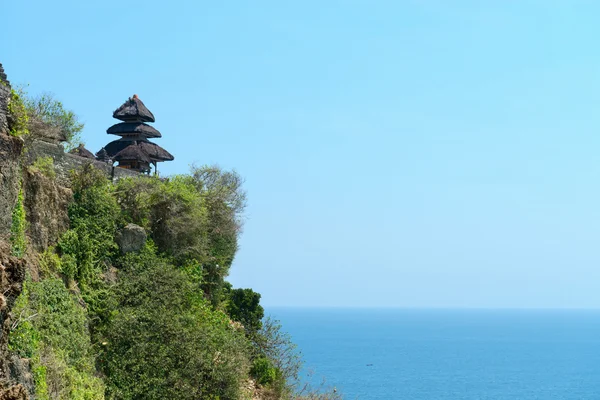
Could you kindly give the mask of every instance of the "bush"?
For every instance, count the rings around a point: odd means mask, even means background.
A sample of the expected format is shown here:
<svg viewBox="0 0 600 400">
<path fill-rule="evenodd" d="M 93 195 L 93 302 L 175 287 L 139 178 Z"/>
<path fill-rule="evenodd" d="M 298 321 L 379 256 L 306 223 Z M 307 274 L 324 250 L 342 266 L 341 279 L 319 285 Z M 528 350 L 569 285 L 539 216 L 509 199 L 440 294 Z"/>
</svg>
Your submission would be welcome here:
<svg viewBox="0 0 600 400">
<path fill-rule="evenodd" d="M 54 159 L 50 156 L 46 157 L 39 157 L 35 160 L 33 164 L 28 167 L 28 170 L 33 173 L 39 172 L 49 178 L 53 179 L 57 176 L 54 167 Z"/>
<path fill-rule="evenodd" d="M 114 240 L 120 209 L 112 193 L 111 185 L 104 175 L 90 164 L 82 169 L 73 173 L 72 180 L 74 202 L 70 204 L 68 211 L 71 224 L 71 229 L 64 234 L 59 242 L 59 249 L 62 256 L 69 255 L 76 260 L 77 267 L 75 271 L 66 271 L 81 284 L 85 294 L 85 286 L 93 285 L 99 281 L 105 265 L 105 261 L 116 255 L 118 248 Z"/>
<path fill-rule="evenodd" d="M 65 109 L 62 103 L 58 100 L 50 93 L 43 93 L 36 97 L 30 97 L 22 87 L 20 90 L 20 96 L 23 100 L 24 106 L 27 112 L 28 119 L 29 131 L 35 134 L 37 130 L 43 130 L 54 129 L 58 131 L 58 136 L 65 140 L 65 147 L 67 151 L 77 147 L 81 142 L 80 135 L 85 125 L 79 121 L 78 117 L 73 111 Z M 34 127 L 41 124 L 37 129 Z"/>
<path fill-rule="evenodd" d="M 86 311 L 68 291 L 60 279 L 50 278 L 38 282 L 26 281 L 21 294 L 14 305 L 13 312 L 16 317 L 12 325 L 9 337 L 9 348 L 20 356 L 30 358 L 36 389 L 36 398 L 41 399 L 57 398 L 72 399 L 102 399 L 104 390 L 101 380 L 95 377 L 94 359 L 87 326 Z"/>
<path fill-rule="evenodd" d="M 232 328 L 226 315 L 210 309 L 193 283 L 189 281 L 184 273 L 154 254 L 150 248 L 139 254 L 129 254 L 122 259 L 120 280 L 111 290 L 111 297 L 116 301 L 115 312 L 102 331 L 105 345 L 101 358 L 107 385 L 107 397 L 111 399 L 235 399 L 240 398 L 240 387 L 248 372 L 248 345 L 243 333 Z"/>
<path fill-rule="evenodd" d="M 29 115 L 22 97 L 18 92 L 11 88 L 11 95 L 8 104 L 8 116 L 9 132 L 11 136 L 19 137 L 24 136 L 29 134 Z"/>
<path fill-rule="evenodd" d="M 12 212 L 12 220 L 10 236 L 11 246 L 11 254 L 16 257 L 23 257 L 26 251 L 27 244 L 26 237 L 26 218 L 24 205 L 23 192 L 22 187 L 18 194 L 17 201 Z"/>
<path fill-rule="evenodd" d="M 188 272 L 200 275 L 198 279 L 202 281 L 202 289 L 215 308 L 221 299 L 221 292 L 237 249 L 237 242 L 242 224 L 242 215 L 245 205 L 246 194 L 242 189 L 242 180 L 238 173 L 223 171 L 217 167 L 192 168 L 192 175 L 178 175 L 165 180 L 142 178 L 124 179 L 119 182 L 115 191 L 125 222 L 133 222 L 148 229 L 159 250 L 173 258 L 175 264 L 188 267 Z"/>
<path fill-rule="evenodd" d="M 259 357 L 254 360 L 250 373 L 253 378 L 255 378 L 256 382 L 261 385 L 271 385 L 277 380 L 278 376 L 278 370 L 272 366 L 271 362 L 265 357 Z"/>
<path fill-rule="evenodd" d="M 251 289 L 234 289 L 229 291 L 227 306 L 227 313 L 232 319 L 243 324 L 249 336 L 253 336 L 262 328 L 262 319 L 264 316 L 264 308 L 259 304 L 261 295 Z"/>
</svg>

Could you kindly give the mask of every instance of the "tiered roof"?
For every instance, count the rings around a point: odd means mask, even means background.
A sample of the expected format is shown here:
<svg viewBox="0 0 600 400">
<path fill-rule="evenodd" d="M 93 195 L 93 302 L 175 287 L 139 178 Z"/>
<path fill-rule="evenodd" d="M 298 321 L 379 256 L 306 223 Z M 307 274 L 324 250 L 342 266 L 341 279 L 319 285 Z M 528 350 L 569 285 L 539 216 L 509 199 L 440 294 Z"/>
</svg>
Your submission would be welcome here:
<svg viewBox="0 0 600 400">
<path fill-rule="evenodd" d="M 113 113 L 113 117 L 123 121 L 110 127 L 106 133 L 121 136 L 121 139 L 113 141 L 105 146 L 102 153 L 98 152 L 97 156 L 107 157 L 111 159 L 119 162 L 121 166 L 130 165 L 131 168 L 145 171 L 149 169 L 138 165 L 154 163 L 155 167 L 157 162 L 170 161 L 174 159 L 173 155 L 158 145 L 148 140 L 150 138 L 159 138 L 163 135 L 157 130 L 146 122 L 155 122 L 154 116 L 137 96 L 137 94 L 130 98 Z"/>
</svg>

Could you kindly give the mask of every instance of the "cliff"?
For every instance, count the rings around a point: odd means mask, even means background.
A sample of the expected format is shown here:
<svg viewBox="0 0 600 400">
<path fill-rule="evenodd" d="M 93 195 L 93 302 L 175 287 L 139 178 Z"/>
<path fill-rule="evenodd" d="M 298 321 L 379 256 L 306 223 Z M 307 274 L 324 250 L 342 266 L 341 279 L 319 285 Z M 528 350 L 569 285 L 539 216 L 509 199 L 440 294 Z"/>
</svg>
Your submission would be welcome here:
<svg viewBox="0 0 600 400">
<path fill-rule="evenodd" d="M 294 394 L 301 362 L 292 342 L 277 322 L 264 317 L 259 295 L 251 289 L 235 289 L 225 280 L 237 252 L 246 197 L 239 174 L 213 166 L 193 167 L 190 173 L 159 179 L 65 152 L 56 138 L 63 137 L 59 127 L 39 125 L 28 130 L 14 110 L 19 103 L 0 65 L 0 348 L 0 400 L 49 399 L 243 399 L 328 399 L 333 397 L 304 390 L 304 397 Z"/>
<path fill-rule="evenodd" d="M 20 177 L 20 157 L 23 146 L 23 140 L 9 136 L 9 127 L 7 119 L 8 105 L 11 89 L 1 64 L 0 65 L 0 322 L 2 328 L 0 332 L 0 399 L 13 400 L 28 398 L 26 389 L 20 384 L 14 384 L 15 378 L 11 373 L 11 355 L 8 349 L 8 337 L 13 319 L 11 315 L 11 311 L 15 301 L 21 292 L 26 270 L 26 260 L 10 256 L 10 247 L 9 238 L 12 221 L 12 211 L 18 198 Z M 15 380 L 26 381 L 26 377 L 19 377 Z"/>
</svg>

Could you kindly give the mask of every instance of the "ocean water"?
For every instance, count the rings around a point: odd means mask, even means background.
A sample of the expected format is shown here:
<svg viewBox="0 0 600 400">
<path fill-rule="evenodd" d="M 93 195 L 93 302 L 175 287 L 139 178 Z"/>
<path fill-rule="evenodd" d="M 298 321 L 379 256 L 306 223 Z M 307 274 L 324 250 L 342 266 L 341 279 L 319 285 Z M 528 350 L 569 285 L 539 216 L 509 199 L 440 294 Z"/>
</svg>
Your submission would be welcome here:
<svg viewBox="0 0 600 400">
<path fill-rule="evenodd" d="M 513 400 L 526 399 L 549 400 L 600 400 L 600 311 L 568 310 L 418 310 L 392 309 L 290 309 L 276 308 L 267 310 L 269 314 L 279 319 L 301 349 L 306 363 L 302 378 L 317 384 L 325 377 L 327 385 L 334 385 L 345 399 L 462 400 Z"/>
</svg>

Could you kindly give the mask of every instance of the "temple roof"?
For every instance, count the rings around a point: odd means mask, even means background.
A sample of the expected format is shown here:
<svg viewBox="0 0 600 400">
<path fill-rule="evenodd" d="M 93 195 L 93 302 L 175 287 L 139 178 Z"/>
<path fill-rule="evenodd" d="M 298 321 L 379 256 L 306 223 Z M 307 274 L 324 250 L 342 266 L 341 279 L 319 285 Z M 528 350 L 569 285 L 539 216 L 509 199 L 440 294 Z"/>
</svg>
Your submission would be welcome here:
<svg viewBox="0 0 600 400">
<path fill-rule="evenodd" d="M 129 146 L 126 147 L 114 156 L 114 160 L 119 161 L 140 161 L 148 163 L 152 161 L 150 157 L 142 148 L 139 144 L 135 144 L 134 142 L 130 142 Z"/>
<path fill-rule="evenodd" d="M 136 141 L 130 140 L 127 138 L 121 138 L 123 139 L 112 141 L 104 147 L 106 151 L 111 158 L 116 160 L 116 155 L 129 146 L 136 143 L 139 148 L 153 161 L 170 161 L 174 160 L 174 156 L 161 147 L 142 138 L 138 138 Z"/>
<path fill-rule="evenodd" d="M 121 122 L 110 127 L 107 131 L 108 134 L 113 134 L 121 136 L 132 135 L 139 135 L 148 138 L 159 138 L 162 136 L 160 132 L 151 126 L 141 122 Z"/>
<path fill-rule="evenodd" d="M 95 160 L 95 156 L 81 144 L 78 147 L 73 149 L 68 152 L 71 154 L 73 154 L 78 156 Z"/>
<path fill-rule="evenodd" d="M 150 112 L 139 98 L 135 95 L 130 98 L 124 103 L 116 110 L 114 111 L 113 116 L 115 118 L 125 122 L 155 122 L 154 115 Z"/>
</svg>

